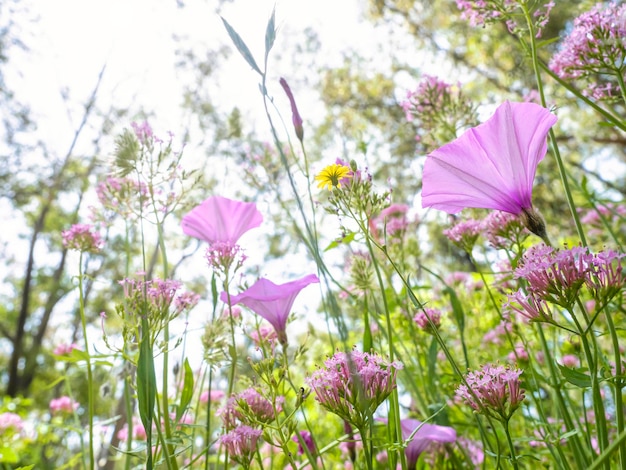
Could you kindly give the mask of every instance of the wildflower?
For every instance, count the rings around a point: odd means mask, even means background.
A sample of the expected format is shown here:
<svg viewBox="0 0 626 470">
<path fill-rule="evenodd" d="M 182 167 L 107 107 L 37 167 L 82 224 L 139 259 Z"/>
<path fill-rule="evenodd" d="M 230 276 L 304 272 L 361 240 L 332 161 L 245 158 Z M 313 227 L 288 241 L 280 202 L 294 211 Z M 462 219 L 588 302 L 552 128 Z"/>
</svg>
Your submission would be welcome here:
<svg viewBox="0 0 626 470">
<path fill-rule="evenodd" d="M 145 428 L 142 423 L 137 417 L 132 417 L 132 439 L 138 441 L 147 439 L 147 434 Z M 126 441 L 129 439 L 128 424 L 126 424 L 123 428 L 118 431 L 117 438 L 121 441 Z"/>
<path fill-rule="evenodd" d="M 392 204 L 381 211 L 380 214 L 371 221 L 372 227 L 374 229 L 378 226 L 383 227 L 385 234 L 390 237 L 401 235 L 406 229 L 408 225 L 407 213 L 410 208 L 404 204 Z"/>
<path fill-rule="evenodd" d="M 210 390 L 212 391 L 205 390 L 200 395 L 199 399 L 201 403 L 205 404 L 209 402 L 213 403 L 221 401 L 224 398 L 225 394 L 222 390 Z"/>
<path fill-rule="evenodd" d="M 15 433 L 19 433 L 23 427 L 23 420 L 18 414 L 10 412 L 5 412 L 0 414 L 0 430 L 3 436 L 5 436 L 11 431 Z"/>
<path fill-rule="evenodd" d="M 52 399 L 49 404 L 49 409 L 52 414 L 66 414 L 73 413 L 80 405 L 67 396 L 63 396 L 58 398 Z"/>
<path fill-rule="evenodd" d="M 78 345 L 74 343 L 69 344 L 65 343 L 60 343 L 62 344 L 57 345 L 53 352 L 53 354 L 61 356 L 65 356 L 70 355 L 73 350 L 75 349 L 79 349 Z"/>
<path fill-rule="evenodd" d="M 298 444 L 298 454 L 303 455 L 305 452 L 302 442 L 304 444 L 312 455 L 316 453 L 315 447 L 315 443 L 312 435 L 309 431 L 303 430 L 298 433 L 299 437 L 296 435 L 293 436 L 292 440 Z"/>
<path fill-rule="evenodd" d="M 561 359 L 562 365 L 569 368 L 573 368 L 578 366 L 579 364 L 579 358 L 576 356 L 572 354 L 564 354 Z"/>
<path fill-rule="evenodd" d="M 237 271 L 243 264 L 247 258 L 242 249 L 239 245 L 233 245 L 227 242 L 215 242 L 208 247 L 205 253 L 205 257 L 209 266 L 216 271 L 227 272 L 231 266 L 235 266 L 235 271 Z"/>
<path fill-rule="evenodd" d="M 349 178 L 351 177 L 350 173 L 351 171 L 350 167 L 334 163 L 324 168 L 314 179 L 319 182 L 318 187 L 322 189 L 326 187 L 331 191 L 335 188 L 340 188 L 343 179 Z"/>
<path fill-rule="evenodd" d="M 520 218 L 513 214 L 500 211 L 489 212 L 487 217 L 483 220 L 483 225 L 484 233 L 487 239 L 493 247 L 502 249 L 511 247 L 515 243 L 520 244 L 529 234 L 521 223 Z"/>
<path fill-rule="evenodd" d="M 478 412 L 507 421 L 523 401 L 525 397 L 519 378 L 523 370 L 506 366 L 487 364 L 481 370 L 468 373 L 465 378 L 466 384 L 461 384 L 456 391 L 456 395 Z"/>
<path fill-rule="evenodd" d="M 470 219 L 468 220 L 461 221 L 449 229 L 444 230 L 443 233 L 447 238 L 455 244 L 469 253 L 471 252 L 479 236 L 483 230 L 482 224 L 479 220 Z"/>
<path fill-rule="evenodd" d="M 626 44 L 623 39 L 626 35 L 626 4 L 619 5 L 615 2 L 605 4 L 600 2 L 591 10 L 582 14 L 574 20 L 574 27 L 550 62 L 549 66 L 561 79 L 585 79 L 588 83 L 588 87 L 583 93 L 596 99 L 606 99 L 619 94 L 619 82 L 624 73 L 626 66 Z"/>
<path fill-rule="evenodd" d="M 131 126 L 137 138 L 142 145 L 147 145 L 154 136 L 153 131 L 151 127 L 147 121 L 145 121 L 139 124 L 135 122 L 131 122 Z"/>
<path fill-rule="evenodd" d="M 251 331 L 249 335 L 255 345 L 259 348 L 263 344 L 267 344 L 271 347 L 273 347 L 275 341 L 278 337 L 276 332 L 272 326 L 265 324 L 261 324 L 258 328 Z"/>
<path fill-rule="evenodd" d="M 622 253 L 618 253 L 612 250 L 607 250 L 594 255 L 590 263 L 589 270 L 586 276 L 585 282 L 587 286 L 591 291 L 596 299 L 607 302 L 620 292 L 624 287 L 626 283 L 626 276 L 622 264 L 622 260 L 626 255 Z"/>
<path fill-rule="evenodd" d="M 408 122 L 414 122 L 417 133 L 416 140 L 419 146 L 427 152 L 435 148 L 443 142 L 447 143 L 455 138 L 460 130 L 475 126 L 477 122 L 475 105 L 463 95 L 461 86 L 449 84 L 435 76 L 424 75 L 416 89 L 408 91 L 405 99 L 401 104 Z"/>
<path fill-rule="evenodd" d="M 290 88 L 287 82 L 284 78 L 280 78 L 279 82 L 286 94 L 289 100 L 291 108 L 292 114 L 292 121 L 296 135 L 301 142 L 303 141 L 303 121 L 299 113 L 294 97 Z"/>
<path fill-rule="evenodd" d="M 524 278 L 528 283 L 528 290 L 530 294 L 542 300 L 554 303 L 565 308 L 571 308 L 584 282 L 591 267 L 593 257 L 586 248 L 579 247 L 563 250 L 554 250 L 552 247 L 540 246 L 533 247 L 526 252 L 515 272 L 515 278 Z"/>
<path fill-rule="evenodd" d="M 329 411 L 339 416 L 359 429 L 363 427 L 369 417 L 389 395 L 396 386 L 396 372 L 404 366 L 398 362 L 388 362 L 378 355 L 353 350 L 348 353 L 339 352 L 325 361 L 324 368 L 319 368 L 306 380 L 308 384 L 315 392 L 317 401 Z"/>
<path fill-rule="evenodd" d="M 104 242 L 100 236 L 91 225 L 83 224 L 74 224 L 70 229 L 62 232 L 63 245 L 68 249 L 83 252 L 97 253 L 102 249 Z"/>
<path fill-rule="evenodd" d="M 441 323 L 441 313 L 438 309 L 427 308 L 422 311 L 420 311 L 414 316 L 414 320 L 419 327 L 424 331 L 428 332 L 432 332 L 433 328 L 438 329 Z"/>
<path fill-rule="evenodd" d="M 403 419 L 400 421 L 402 437 L 403 440 L 409 440 L 408 444 L 405 449 L 405 453 L 407 461 L 407 467 L 410 469 L 415 469 L 417 461 L 422 453 L 434 442 L 441 443 L 454 443 L 457 438 L 456 430 L 451 427 L 424 423 L 416 419 Z M 388 419 L 380 418 L 379 420 L 386 423 Z"/>
<path fill-rule="evenodd" d="M 258 446 L 258 441 L 262 434 L 261 429 L 255 429 L 246 425 L 242 425 L 223 435 L 217 441 L 225 447 L 231 458 L 246 468 L 248 468 Z"/>
<path fill-rule="evenodd" d="M 469 130 L 457 139 L 432 152 L 426 160 L 423 173 L 422 205 L 454 214 L 465 208 L 483 208 L 502 211 L 523 216 L 527 227 L 534 233 L 545 238 L 545 228 L 541 219 L 532 206 L 532 187 L 537 165 L 544 157 L 547 150 L 546 134 L 558 118 L 542 107 L 531 103 L 511 103 L 507 101 L 498 107 L 493 116 L 481 125 Z"/>
<path fill-rule="evenodd" d="M 260 279 L 248 289 L 238 295 L 232 296 L 225 292 L 221 293 L 220 299 L 229 305 L 233 305 L 241 303 L 269 322 L 274 328 L 278 336 L 279 341 L 284 345 L 287 345 L 286 326 L 288 317 L 295 299 L 302 289 L 310 284 L 319 282 L 318 276 L 311 274 L 300 279 L 283 284 L 277 285 L 265 278 Z"/>
<path fill-rule="evenodd" d="M 508 300 L 503 306 L 506 312 L 512 311 L 518 313 L 528 321 L 553 323 L 553 321 L 549 306 L 546 301 L 532 294 L 525 294 L 521 289 L 516 292 L 508 295 Z"/>
<path fill-rule="evenodd" d="M 281 411 L 284 397 L 279 397 L 276 401 L 275 406 L 256 389 L 252 387 L 237 394 L 235 394 L 228 399 L 224 407 L 219 410 L 218 414 L 221 418 L 225 428 L 229 430 L 234 428 L 241 424 L 256 425 L 259 423 L 268 423 L 274 420 L 276 411 Z"/>
<path fill-rule="evenodd" d="M 259 226 L 263 219 L 255 204 L 232 200 L 219 196 L 211 196 L 184 216 L 182 220 L 183 232 L 192 237 L 208 242 L 209 244 L 222 243 L 234 246 L 242 235 L 249 230 Z"/>
</svg>

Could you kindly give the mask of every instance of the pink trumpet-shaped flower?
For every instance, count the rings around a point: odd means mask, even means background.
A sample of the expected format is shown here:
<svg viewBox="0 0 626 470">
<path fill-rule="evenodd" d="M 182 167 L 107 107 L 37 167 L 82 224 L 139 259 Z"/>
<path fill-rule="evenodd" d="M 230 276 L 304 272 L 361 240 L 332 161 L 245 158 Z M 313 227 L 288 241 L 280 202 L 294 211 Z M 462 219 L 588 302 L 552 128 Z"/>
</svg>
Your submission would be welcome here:
<svg viewBox="0 0 626 470">
<path fill-rule="evenodd" d="M 454 443 L 457 438 L 457 434 L 454 428 L 447 426 L 436 425 L 424 423 L 416 419 L 402 419 L 400 422 L 403 441 L 412 436 L 411 440 L 405 449 L 405 453 L 407 460 L 407 465 L 409 469 L 415 469 L 418 458 L 425 451 L 432 442 L 443 443 Z M 387 419 L 383 418 L 379 418 L 379 420 L 386 423 Z"/>
<path fill-rule="evenodd" d="M 192 237 L 206 241 L 210 244 L 223 244 L 234 246 L 242 235 L 249 230 L 259 226 L 263 220 L 262 215 L 257 209 L 255 204 L 233 200 L 219 196 L 211 196 L 184 216 L 182 220 L 183 232 Z"/>
<path fill-rule="evenodd" d="M 241 303 L 249 308 L 266 320 L 275 328 L 279 341 L 283 344 L 287 344 L 286 329 L 286 323 L 295 299 L 302 289 L 310 284 L 319 282 L 318 276 L 311 274 L 300 279 L 283 284 L 277 285 L 267 279 L 263 278 L 259 279 L 255 284 L 243 292 L 237 295 L 228 297 L 227 292 L 222 292 L 220 297 L 222 301 L 233 305 Z"/>
<path fill-rule="evenodd" d="M 537 165 L 545 156 L 547 149 L 546 135 L 557 118 L 546 109 L 533 103 L 512 103 L 505 101 L 486 122 L 466 132 L 455 140 L 432 152 L 427 158 L 423 172 L 422 207 L 431 207 L 453 214 L 465 208 L 484 208 L 498 210 L 514 214 L 532 213 L 532 188 Z"/>
</svg>

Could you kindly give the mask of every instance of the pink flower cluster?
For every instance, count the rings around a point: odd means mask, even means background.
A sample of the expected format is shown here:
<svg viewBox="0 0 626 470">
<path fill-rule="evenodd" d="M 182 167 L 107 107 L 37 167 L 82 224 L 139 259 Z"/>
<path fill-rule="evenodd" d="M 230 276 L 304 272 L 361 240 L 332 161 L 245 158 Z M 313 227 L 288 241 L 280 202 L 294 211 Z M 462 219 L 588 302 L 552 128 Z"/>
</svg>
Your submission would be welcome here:
<svg viewBox="0 0 626 470">
<path fill-rule="evenodd" d="M 384 232 L 389 237 L 401 237 L 408 226 L 409 223 L 407 215 L 410 206 L 403 204 L 392 204 L 381 211 L 380 214 L 371 220 L 372 230 Z"/>
<path fill-rule="evenodd" d="M 58 398 L 52 399 L 49 404 L 49 409 L 52 414 L 70 414 L 79 408 L 79 404 L 67 396 L 63 396 Z"/>
<path fill-rule="evenodd" d="M 459 131 L 477 124 L 475 107 L 463 94 L 460 86 L 451 84 L 435 76 L 424 75 L 416 89 L 407 91 L 406 98 L 401 104 L 407 120 L 417 125 L 417 133 L 416 140 L 427 152 L 443 142 L 447 142 L 455 138 Z"/>
<path fill-rule="evenodd" d="M 145 428 L 138 417 L 133 417 L 132 422 L 132 439 L 140 441 L 146 440 L 147 434 Z M 121 441 L 127 441 L 129 438 L 129 434 L 128 423 L 117 433 L 117 438 Z"/>
<path fill-rule="evenodd" d="M 70 229 L 62 232 L 63 245 L 68 249 L 83 252 L 97 253 L 102 249 L 104 242 L 99 233 L 97 233 L 92 225 L 84 224 L 74 224 Z"/>
<path fill-rule="evenodd" d="M 5 436 L 10 432 L 17 433 L 21 431 L 23 427 L 23 420 L 18 414 L 10 412 L 5 412 L 0 414 L 0 435 Z"/>
<path fill-rule="evenodd" d="M 521 387 L 520 377 L 522 370 L 506 366 L 487 364 L 481 370 L 469 372 L 465 378 L 465 383 L 460 385 L 456 391 L 456 396 L 472 407 L 475 411 L 506 420 L 511 416 L 514 411 L 518 408 L 525 398 L 524 391 Z"/>
<path fill-rule="evenodd" d="M 218 411 L 218 414 L 221 418 L 225 428 L 230 430 L 242 425 L 254 425 L 258 423 L 269 423 L 275 419 L 275 408 L 271 401 L 266 398 L 256 389 L 251 387 L 229 398 L 225 406 Z M 276 412 L 282 409 L 283 396 L 276 402 Z"/>
<path fill-rule="evenodd" d="M 501 249 L 508 248 L 523 241 L 530 233 L 524 226 L 520 217 L 510 213 L 501 211 L 492 211 L 482 220 L 470 219 L 462 220 L 452 227 L 443 231 L 443 234 L 455 244 L 469 252 L 474 246 L 479 236 L 483 234 L 494 248 Z"/>
<path fill-rule="evenodd" d="M 483 26 L 498 21 L 505 21 L 510 32 L 514 32 L 520 27 L 515 18 L 515 10 L 521 6 L 519 0 L 456 0 L 457 6 L 462 12 L 461 17 L 469 21 L 470 25 L 475 26 Z M 544 4 L 535 1 L 533 14 L 535 31 L 535 37 L 541 37 L 542 30 L 548 23 L 551 11 L 556 3 L 552 0 Z"/>
<path fill-rule="evenodd" d="M 438 309 L 426 308 L 422 311 L 420 311 L 414 316 L 414 320 L 419 327 L 424 331 L 429 332 L 440 327 L 441 321 L 441 313 Z"/>
<path fill-rule="evenodd" d="M 185 292 L 176 296 L 177 291 L 181 288 L 182 282 L 169 279 L 164 280 L 160 279 L 146 280 L 126 278 L 118 282 L 123 287 L 126 300 L 127 309 L 134 313 L 142 312 L 143 307 L 143 302 L 148 302 L 151 308 L 162 313 L 167 311 L 173 302 L 175 307 L 174 312 L 177 315 L 195 306 L 199 300 L 199 295 L 189 292 Z"/>
<path fill-rule="evenodd" d="M 307 384 L 314 390 L 317 400 L 323 407 L 359 428 L 363 426 L 368 418 L 390 394 L 396 386 L 396 380 L 397 370 L 402 369 L 403 365 L 399 362 L 389 362 L 376 354 L 363 352 L 353 349 L 350 353 L 339 352 L 325 361 L 324 367 L 316 370 L 306 380 Z"/>
<path fill-rule="evenodd" d="M 224 446 L 231 458 L 242 465 L 246 468 L 248 467 L 258 446 L 258 441 L 263 433 L 261 429 L 256 429 L 246 425 L 242 425 L 235 428 L 219 437 L 218 441 L 220 445 Z"/>
<path fill-rule="evenodd" d="M 626 67 L 626 43 L 624 39 L 626 35 L 626 5 L 612 2 L 607 4 L 599 3 L 591 10 L 582 14 L 574 20 L 574 26 L 571 32 L 563 42 L 558 53 L 553 56 L 549 66 L 558 76 L 564 79 L 588 79 L 588 88 L 583 92 L 596 99 L 605 99 L 619 94 L 619 87 L 617 77 L 623 77 Z"/>
<path fill-rule="evenodd" d="M 622 259 L 625 255 L 611 250 L 603 251 L 593 255 L 587 248 L 576 247 L 559 251 L 541 244 L 528 250 L 524 255 L 520 264 L 515 272 L 515 277 L 524 279 L 528 282 L 527 295 L 520 291 L 510 295 L 507 306 L 531 320 L 540 321 L 549 321 L 550 317 L 547 303 L 552 303 L 568 309 L 572 308 L 581 288 L 585 285 L 595 298 L 606 302 L 616 295 L 624 286 L 625 277 L 622 267 Z M 520 305 L 515 306 L 511 301 Z"/>
</svg>

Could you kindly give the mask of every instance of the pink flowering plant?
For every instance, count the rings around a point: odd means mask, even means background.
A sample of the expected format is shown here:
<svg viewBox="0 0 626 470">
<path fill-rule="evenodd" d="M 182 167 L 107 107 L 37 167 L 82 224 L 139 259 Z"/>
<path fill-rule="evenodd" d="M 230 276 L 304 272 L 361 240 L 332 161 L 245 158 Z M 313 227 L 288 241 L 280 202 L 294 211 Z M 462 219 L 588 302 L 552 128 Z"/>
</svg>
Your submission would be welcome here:
<svg viewBox="0 0 626 470">
<path fill-rule="evenodd" d="M 203 160 L 195 147 L 186 160 L 173 134 L 163 139 L 146 121 L 133 123 L 110 145 L 114 157 L 98 177 L 75 178 L 86 187 L 86 205 L 71 211 L 55 207 L 55 224 L 43 217 L 36 227 L 46 238 L 31 242 L 27 275 L 12 287 L 23 285 L 22 304 L 1 292 L 0 341 L 0 383 L 8 389 L 0 398 L 0 468 L 159 469 L 463 469 L 626 469 L 626 334 L 625 206 L 623 148 L 626 133 L 624 70 L 626 10 L 620 2 L 597 3 L 514 0 L 443 1 L 373 6 L 371 14 L 403 12 L 401 20 L 420 32 L 426 17 L 458 29 L 452 37 L 443 26 L 431 40 L 437 49 L 432 64 L 397 68 L 398 83 L 377 75 L 367 83 L 352 74 L 357 62 L 321 80 L 330 118 L 319 122 L 305 90 L 316 74 L 275 76 L 270 59 L 278 37 L 274 12 L 266 25 L 262 58 L 225 19 L 225 33 L 258 81 L 270 133 L 257 139 L 234 110 L 206 154 L 223 153 Z M 45 255 L 61 260 L 58 269 L 48 269 Z M 41 329 L 55 312 L 53 329 Z M 438 64 L 447 50 L 454 60 Z M 360 101 L 363 93 L 377 94 L 375 99 Z"/>
</svg>

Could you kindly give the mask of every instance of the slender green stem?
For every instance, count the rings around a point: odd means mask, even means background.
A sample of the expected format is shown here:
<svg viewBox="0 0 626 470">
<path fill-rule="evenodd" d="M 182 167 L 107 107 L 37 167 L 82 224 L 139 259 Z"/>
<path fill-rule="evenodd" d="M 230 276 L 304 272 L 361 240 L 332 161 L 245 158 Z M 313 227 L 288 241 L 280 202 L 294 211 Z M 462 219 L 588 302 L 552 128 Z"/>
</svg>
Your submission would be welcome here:
<svg viewBox="0 0 626 470">
<path fill-rule="evenodd" d="M 585 236 L 573 199 L 563 161 L 561 157 L 555 134 L 551 128 L 548 135 L 549 136 L 550 146 L 556 160 L 561 180 L 570 211 L 575 224 L 578 235 L 582 245 L 587 247 L 587 242 Z M 530 53 L 538 91 L 541 100 L 542 106 L 546 107 L 546 101 L 540 69 L 536 43 L 534 26 L 531 15 L 525 3 L 521 5 L 523 9 L 529 31 Z"/>
<path fill-rule="evenodd" d="M 518 470 L 519 466 L 517 460 L 515 449 L 510 433 L 509 424 L 509 417 L 503 423 L 505 433 L 507 441 L 509 447 L 510 455 L 511 462 L 514 470 Z"/>
<path fill-rule="evenodd" d="M 613 320 L 609 311 L 605 308 L 606 314 L 606 320 L 613 348 L 615 365 L 614 389 L 617 429 L 618 434 L 621 434 L 625 429 L 623 408 L 623 398 L 622 394 L 623 382 L 622 378 L 624 370 L 622 367 L 622 357 L 620 349 L 619 341 Z M 619 447 L 620 459 L 620 465 L 622 470 L 626 469 L 626 443 L 622 442 Z"/>
<path fill-rule="evenodd" d="M 79 275 L 78 279 L 79 285 L 79 309 L 83 338 L 85 346 L 87 374 L 87 387 L 88 409 L 88 423 L 89 445 L 89 469 L 95 470 L 94 439 L 94 434 L 93 430 L 95 409 L 94 394 L 94 385 L 91 358 L 89 350 L 89 344 L 87 332 L 87 324 L 85 312 L 83 285 L 83 273 L 82 271 L 83 257 L 82 251 L 79 260 Z"/>
</svg>

